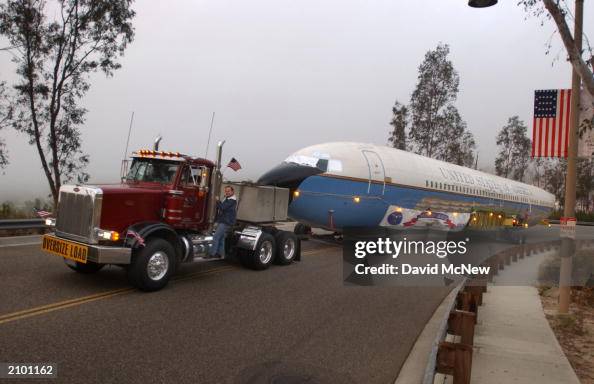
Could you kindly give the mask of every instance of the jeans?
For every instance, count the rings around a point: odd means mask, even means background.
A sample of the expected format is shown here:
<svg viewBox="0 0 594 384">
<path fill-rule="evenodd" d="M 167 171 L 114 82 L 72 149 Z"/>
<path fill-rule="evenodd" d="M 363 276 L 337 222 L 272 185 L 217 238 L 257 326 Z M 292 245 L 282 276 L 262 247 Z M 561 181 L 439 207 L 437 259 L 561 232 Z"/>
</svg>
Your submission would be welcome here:
<svg viewBox="0 0 594 384">
<path fill-rule="evenodd" d="M 226 231 L 229 225 L 222 223 L 218 223 L 214 234 L 213 239 L 212 245 L 209 251 L 209 255 L 214 255 L 218 254 L 224 257 L 225 249 L 225 239 Z"/>
</svg>

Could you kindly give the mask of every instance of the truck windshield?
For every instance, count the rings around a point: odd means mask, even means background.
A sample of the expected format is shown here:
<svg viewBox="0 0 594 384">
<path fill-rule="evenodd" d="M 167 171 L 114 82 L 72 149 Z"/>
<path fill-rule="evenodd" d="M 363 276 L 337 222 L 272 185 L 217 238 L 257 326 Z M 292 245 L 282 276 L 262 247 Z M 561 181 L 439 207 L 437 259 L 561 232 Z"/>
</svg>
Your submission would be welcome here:
<svg viewBox="0 0 594 384">
<path fill-rule="evenodd" d="M 180 163 L 177 162 L 158 159 L 144 158 L 141 159 L 135 158 L 126 178 L 127 181 L 136 181 L 153 182 L 165 184 L 171 184 L 173 181 Z"/>
</svg>

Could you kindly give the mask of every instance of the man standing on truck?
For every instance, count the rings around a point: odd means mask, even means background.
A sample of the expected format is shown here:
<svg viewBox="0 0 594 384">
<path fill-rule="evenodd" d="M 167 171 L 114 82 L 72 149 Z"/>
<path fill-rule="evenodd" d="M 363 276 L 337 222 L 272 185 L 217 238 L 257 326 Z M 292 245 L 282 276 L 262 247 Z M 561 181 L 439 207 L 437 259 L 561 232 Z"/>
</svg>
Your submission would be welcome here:
<svg viewBox="0 0 594 384">
<path fill-rule="evenodd" d="M 217 200 L 217 213 L 215 218 L 216 228 L 213 239 L 212 245 L 209 251 L 208 258 L 221 258 L 225 252 L 225 237 L 227 229 L 235 224 L 237 203 L 236 197 L 234 194 L 234 190 L 232 186 L 226 186 L 224 189 L 225 198 L 222 202 Z"/>
</svg>

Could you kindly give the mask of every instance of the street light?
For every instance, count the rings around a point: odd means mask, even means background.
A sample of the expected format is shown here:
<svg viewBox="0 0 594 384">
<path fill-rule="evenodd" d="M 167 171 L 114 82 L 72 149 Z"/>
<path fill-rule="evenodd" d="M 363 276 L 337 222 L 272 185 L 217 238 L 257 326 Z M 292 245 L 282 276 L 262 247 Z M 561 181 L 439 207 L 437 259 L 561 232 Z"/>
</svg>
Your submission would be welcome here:
<svg viewBox="0 0 594 384">
<path fill-rule="evenodd" d="M 498 0 L 469 0 L 468 4 L 470 7 L 479 8 L 483 8 L 492 6 L 496 4 L 497 4 Z"/>
</svg>

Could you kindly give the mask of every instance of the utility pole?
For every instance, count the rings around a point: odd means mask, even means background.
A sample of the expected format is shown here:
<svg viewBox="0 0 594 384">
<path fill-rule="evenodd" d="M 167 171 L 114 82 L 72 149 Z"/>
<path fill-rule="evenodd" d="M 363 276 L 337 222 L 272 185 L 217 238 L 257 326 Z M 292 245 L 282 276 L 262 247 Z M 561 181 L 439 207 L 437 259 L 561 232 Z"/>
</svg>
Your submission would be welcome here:
<svg viewBox="0 0 594 384">
<path fill-rule="evenodd" d="M 564 218 L 575 218 L 577 158 L 578 142 L 577 127 L 578 129 L 579 109 L 580 91 L 581 79 L 577 71 L 573 68 L 572 73 L 571 110 L 569 134 L 569 140 L 567 172 L 565 193 Z M 569 310 L 571 288 L 572 262 L 572 257 L 575 252 L 575 231 L 572 238 L 571 234 L 562 237 L 560 250 L 561 260 L 559 287 L 559 291 L 558 314 L 566 314 Z M 583 10 L 584 0 L 575 0 L 575 12 L 574 39 L 577 50 L 580 54 L 582 50 L 583 18 Z"/>
</svg>

